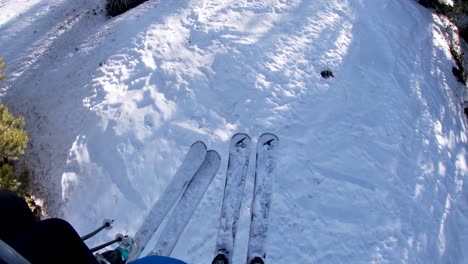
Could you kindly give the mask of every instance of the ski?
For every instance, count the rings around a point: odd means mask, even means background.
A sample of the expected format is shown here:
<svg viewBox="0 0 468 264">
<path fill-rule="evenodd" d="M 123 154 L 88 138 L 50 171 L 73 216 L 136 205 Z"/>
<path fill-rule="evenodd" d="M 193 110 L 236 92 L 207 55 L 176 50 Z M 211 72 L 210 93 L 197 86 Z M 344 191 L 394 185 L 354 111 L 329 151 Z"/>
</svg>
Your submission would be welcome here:
<svg viewBox="0 0 468 264">
<path fill-rule="evenodd" d="M 220 156 L 215 150 L 208 151 L 204 160 L 200 167 L 189 183 L 168 219 L 167 224 L 164 228 L 155 246 L 148 256 L 169 256 L 177 243 L 191 217 L 201 200 L 218 170 L 220 163 Z"/>
<path fill-rule="evenodd" d="M 229 156 L 225 184 L 224 193 L 218 231 L 217 242 L 215 250 L 215 257 L 213 260 L 212 264 L 223 264 L 232 263 L 232 259 L 236 235 L 237 225 L 239 217 L 245 182 L 247 172 L 249 164 L 251 141 L 250 137 L 246 134 L 242 133 L 238 133 L 232 137 L 229 149 Z"/>
<path fill-rule="evenodd" d="M 137 259 L 146 246 L 148 242 L 156 231 L 175 203 L 182 194 L 185 188 L 205 160 L 207 153 L 206 145 L 200 141 L 196 141 L 190 148 L 184 160 L 171 181 L 163 193 L 153 206 L 151 210 L 137 231 L 134 237 L 134 244 L 129 252 L 128 261 Z"/>
<path fill-rule="evenodd" d="M 274 179 L 273 178 L 276 165 L 277 156 L 277 150 L 279 142 L 278 137 L 273 134 L 265 133 L 260 136 L 257 144 L 256 167 L 255 175 L 253 199 L 252 203 L 251 220 L 248 247 L 247 264 L 265 264 L 266 250 L 265 246 L 266 242 L 269 224 L 269 216 L 272 197 Z"/>
</svg>

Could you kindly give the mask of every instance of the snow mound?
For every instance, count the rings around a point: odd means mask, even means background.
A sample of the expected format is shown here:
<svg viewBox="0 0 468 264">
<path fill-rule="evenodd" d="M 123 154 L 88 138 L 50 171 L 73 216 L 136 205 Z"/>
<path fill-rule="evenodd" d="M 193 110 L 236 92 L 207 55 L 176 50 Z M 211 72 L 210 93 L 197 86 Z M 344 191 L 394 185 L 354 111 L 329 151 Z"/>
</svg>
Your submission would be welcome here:
<svg viewBox="0 0 468 264">
<path fill-rule="evenodd" d="M 0 20 L 0 54 L 5 58 L 9 80 L 1 84 L 2 100 L 15 112 L 25 115 L 31 143 L 27 159 L 34 169 L 35 195 L 48 199 L 49 215 L 66 217 L 82 234 L 99 225 L 104 218 L 116 219 L 116 229 L 91 241 L 96 243 L 113 238 L 114 232 L 134 233 L 177 169 L 189 146 L 198 139 L 222 154 L 221 168 L 172 255 L 191 263 L 210 263 L 215 244 L 230 137 L 237 132 L 249 133 L 254 141 L 263 132 L 274 132 L 281 140 L 281 156 L 277 169 L 267 261 L 276 263 L 464 263 L 468 257 L 465 252 L 468 236 L 466 121 L 460 105 L 461 88 L 450 71 L 454 63 L 444 36 L 443 23 L 413 1 L 393 0 L 363 2 L 359 0 L 333 1 L 272 0 L 248 1 L 195 0 L 189 1 L 149 1 L 122 15 L 110 20 L 104 18 L 99 1 L 20 1 L 0 0 L 0 8 L 5 15 Z M 245 261 L 253 172 L 249 169 L 234 263 Z M 325 79 L 319 74 L 326 69 L 333 70 L 334 78 Z"/>
</svg>

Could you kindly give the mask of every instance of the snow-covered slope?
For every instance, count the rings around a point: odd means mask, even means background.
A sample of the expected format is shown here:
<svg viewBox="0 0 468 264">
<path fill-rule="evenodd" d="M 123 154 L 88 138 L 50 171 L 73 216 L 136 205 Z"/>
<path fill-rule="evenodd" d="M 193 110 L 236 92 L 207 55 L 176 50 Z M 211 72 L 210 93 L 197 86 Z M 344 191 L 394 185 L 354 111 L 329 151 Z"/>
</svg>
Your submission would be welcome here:
<svg viewBox="0 0 468 264">
<path fill-rule="evenodd" d="M 222 155 L 221 168 L 172 255 L 191 263 L 210 263 L 215 245 L 229 141 L 234 132 L 248 132 L 254 140 L 263 132 L 275 132 L 281 140 L 281 157 L 276 175 L 269 244 L 269 263 L 467 263 L 468 234 L 466 122 L 460 104 L 462 87 L 451 74 L 453 62 L 443 34 L 444 23 L 413 1 L 403 0 L 362 1 L 358 0 L 273 0 L 243 1 L 199 0 L 149 1 L 129 12 L 111 20 L 104 19 L 99 1 L 24 1 L 2 0 L 0 4 L 0 54 L 5 58 L 9 80 L 1 83 L 3 100 L 14 112 L 25 115 L 31 142 L 27 160 L 33 170 L 36 196 L 47 200 L 50 216 L 64 216 L 83 234 L 99 224 L 103 218 L 116 218 L 116 229 L 93 240 L 91 244 L 110 239 L 117 232 L 132 234 L 172 177 L 191 143 L 201 139 Z M 253 173 L 249 171 L 234 262 L 243 263 L 245 257 Z M 323 79 L 319 72 L 331 69 L 335 78 Z"/>
</svg>

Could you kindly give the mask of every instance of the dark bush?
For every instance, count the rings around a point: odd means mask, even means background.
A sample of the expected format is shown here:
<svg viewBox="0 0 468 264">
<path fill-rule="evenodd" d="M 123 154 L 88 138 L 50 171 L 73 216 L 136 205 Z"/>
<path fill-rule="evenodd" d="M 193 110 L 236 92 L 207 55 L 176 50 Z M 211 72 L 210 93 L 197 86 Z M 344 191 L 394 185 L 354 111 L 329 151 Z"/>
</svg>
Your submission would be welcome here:
<svg viewBox="0 0 468 264">
<path fill-rule="evenodd" d="M 121 14 L 139 5 L 148 0 L 106 0 L 106 11 L 107 15 L 113 17 Z"/>
<path fill-rule="evenodd" d="M 433 9 L 436 13 L 443 14 L 447 16 L 452 12 L 453 8 L 453 7 L 441 2 L 439 1 L 441 0 L 419 0 L 418 3 L 425 7 Z"/>
<path fill-rule="evenodd" d="M 468 26 L 462 28 L 460 28 L 459 31 L 460 36 L 468 43 Z"/>
<path fill-rule="evenodd" d="M 459 54 L 455 49 L 454 47 L 450 47 L 450 51 L 452 55 L 455 60 L 457 67 L 453 67 L 452 70 L 452 72 L 456 78 L 459 82 L 466 85 L 466 77 L 464 73 L 465 73 L 464 62 L 463 54 Z"/>
<path fill-rule="evenodd" d="M 453 73 L 457 80 L 458 81 L 463 84 L 466 85 L 466 82 L 463 71 L 456 67 L 453 67 L 452 69 L 452 73 Z"/>
</svg>

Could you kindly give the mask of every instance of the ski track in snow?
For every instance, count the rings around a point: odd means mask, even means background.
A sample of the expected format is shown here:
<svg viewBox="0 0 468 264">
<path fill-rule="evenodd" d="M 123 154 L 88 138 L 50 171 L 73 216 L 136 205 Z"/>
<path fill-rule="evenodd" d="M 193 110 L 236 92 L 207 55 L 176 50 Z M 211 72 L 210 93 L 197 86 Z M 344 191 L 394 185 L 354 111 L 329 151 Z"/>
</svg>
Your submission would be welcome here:
<svg viewBox="0 0 468 264">
<path fill-rule="evenodd" d="M 0 1 L 0 52 L 7 64 L 7 81 L 0 83 L 2 99 L 15 114 L 24 114 L 31 140 L 26 160 L 33 169 L 34 195 L 47 201 L 49 215 L 65 217 L 82 234 L 101 224 L 103 218 L 117 219 L 114 229 L 91 240 L 91 245 L 113 238 L 115 233 L 134 233 L 175 172 L 190 145 L 200 139 L 222 156 L 220 169 L 172 254 L 190 263 L 210 263 L 214 253 L 230 137 L 237 132 L 249 133 L 254 141 L 263 132 L 274 132 L 281 140 L 279 161 L 275 180 L 267 261 L 276 263 L 465 263 L 468 240 L 466 121 L 459 100 L 462 89 L 451 73 L 453 62 L 443 35 L 444 23 L 414 2 L 401 0 L 372 1 L 278 0 L 242 1 L 195 0 L 189 1 L 149 1 L 120 16 L 107 21 L 101 12 L 102 1 Z M 251 162 L 245 189 L 233 263 L 245 262 L 255 162 Z M 336 78 L 321 79 L 320 70 L 332 69 Z"/>
</svg>

